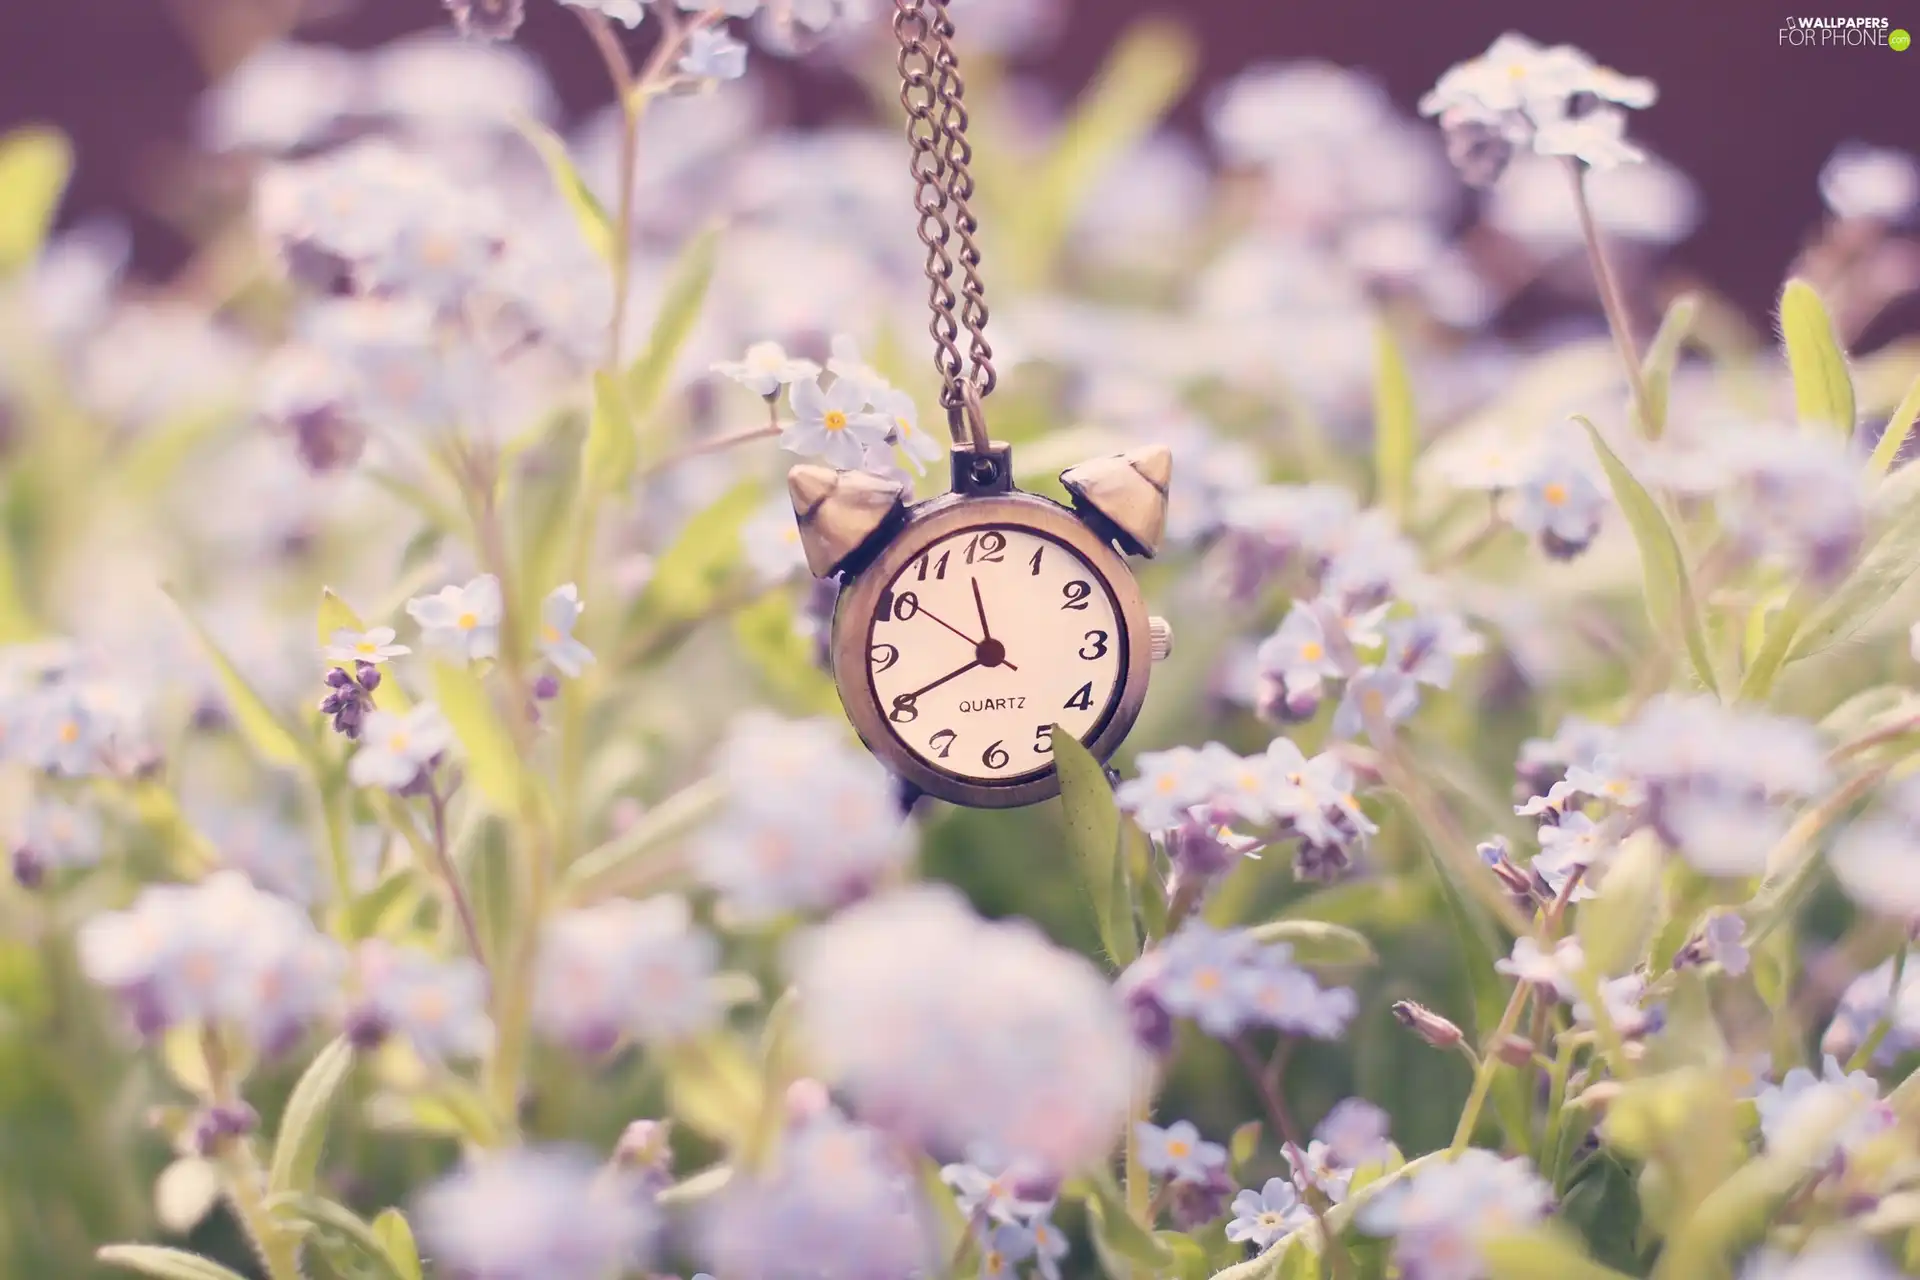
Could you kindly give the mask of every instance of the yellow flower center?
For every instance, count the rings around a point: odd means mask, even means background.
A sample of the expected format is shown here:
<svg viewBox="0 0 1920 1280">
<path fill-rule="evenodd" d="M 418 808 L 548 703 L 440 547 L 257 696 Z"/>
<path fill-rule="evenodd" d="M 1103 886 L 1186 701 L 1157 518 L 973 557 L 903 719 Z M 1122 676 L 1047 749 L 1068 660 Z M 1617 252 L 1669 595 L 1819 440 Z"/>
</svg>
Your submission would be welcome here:
<svg viewBox="0 0 1920 1280">
<path fill-rule="evenodd" d="M 1543 490 L 1543 497 L 1547 504 L 1558 507 L 1565 504 L 1569 497 L 1569 491 L 1565 485 L 1556 482 L 1547 484 Z"/>
<path fill-rule="evenodd" d="M 1302 659 L 1309 662 L 1318 661 L 1324 657 L 1325 649 L 1319 642 L 1309 641 L 1302 645 L 1300 652 Z"/>
<path fill-rule="evenodd" d="M 849 422 L 847 416 L 844 412 L 837 410 L 828 410 L 824 416 L 823 423 L 826 430 L 830 432 L 838 432 L 844 430 Z"/>
<path fill-rule="evenodd" d="M 902 437 L 912 435 L 915 429 L 912 424 L 905 417 L 896 417 L 894 421 Z"/>
<path fill-rule="evenodd" d="M 478 616 L 472 612 L 463 612 L 457 619 L 456 626 L 466 632 L 478 627 Z"/>
<path fill-rule="evenodd" d="M 78 722 L 70 719 L 62 723 L 58 731 L 58 737 L 63 744 L 73 744 L 79 739 L 81 731 Z"/>
<path fill-rule="evenodd" d="M 1240 772 L 1237 776 L 1237 784 L 1243 791 L 1258 791 L 1261 780 L 1257 773 L 1250 770 Z"/>
<path fill-rule="evenodd" d="M 378 652 L 378 646 L 370 641 L 361 640 L 353 646 L 355 652 L 367 655 L 371 655 Z"/>
<path fill-rule="evenodd" d="M 550 645 L 557 644 L 561 641 L 562 637 L 559 629 L 551 624 L 544 624 L 541 633 L 544 642 Z"/>
<path fill-rule="evenodd" d="M 1176 1139 L 1169 1141 L 1167 1148 L 1168 1154 L 1175 1159 L 1185 1158 L 1190 1152 L 1190 1145 L 1184 1141 Z"/>
<path fill-rule="evenodd" d="M 1207 968 L 1199 971 L 1195 976 L 1195 985 L 1205 991 L 1211 991 L 1219 989 L 1222 984 L 1222 976 L 1217 969 Z"/>
<path fill-rule="evenodd" d="M 415 993 L 411 1001 L 411 1010 L 416 1020 L 429 1024 L 436 1024 L 444 1021 L 448 1010 L 446 999 L 438 990 L 429 988 Z"/>
<path fill-rule="evenodd" d="M 1525 78 L 1528 70 L 1526 64 L 1519 62 L 1508 63 L 1506 73 L 1511 80 L 1518 81 Z"/>
<path fill-rule="evenodd" d="M 1162 794 L 1171 794 L 1177 789 L 1178 783 L 1177 777 L 1170 775 L 1163 775 L 1155 781 L 1155 790 Z"/>
<path fill-rule="evenodd" d="M 1381 714 L 1384 709 L 1385 702 L 1383 693 L 1377 689 L 1368 689 L 1362 695 L 1362 704 L 1370 714 Z"/>
<path fill-rule="evenodd" d="M 411 739 L 405 731 L 397 731 L 389 736 L 387 743 L 388 749 L 397 754 L 406 752 Z"/>
</svg>

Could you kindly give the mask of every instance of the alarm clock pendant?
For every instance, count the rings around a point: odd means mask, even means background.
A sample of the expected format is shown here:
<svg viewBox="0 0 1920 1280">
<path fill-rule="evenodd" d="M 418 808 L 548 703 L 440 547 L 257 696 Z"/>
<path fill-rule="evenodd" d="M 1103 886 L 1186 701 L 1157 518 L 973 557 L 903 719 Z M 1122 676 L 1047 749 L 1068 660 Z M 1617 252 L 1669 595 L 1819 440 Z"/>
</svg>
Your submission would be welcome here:
<svg viewBox="0 0 1920 1280">
<path fill-rule="evenodd" d="M 1057 724 L 1104 762 L 1117 749 L 1142 709 L 1152 663 L 1171 652 L 1171 632 L 1164 620 L 1148 616 L 1125 556 L 1153 557 L 1163 537 L 1172 456 L 1163 445 L 1081 463 L 1061 474 L 1072 508 L 1014 487 L 1010 447 L 987 435 L 982 405 L 995 383 L 975 233 L 963 87 L 950 43 L 953 31 L 945 0 L 896 0 L 895 19 L 921 238 L 926 245 L 935 356 L 953 440 L 950 493 L 913 504 L 906 486 L 873 474 L 804 464 L 791 469 L 789 487 L 808 564 L 814 575 L 843 583 L 833 618 L 832 671 L 848 716 L 867 747 L 902 779 L 908 798 L 923 794 L 971 807 L 1007 809 L 1057 795 L 1051 732 Z M 962 327 L 969 341 L 964 361 L 958 343 Z"/>
</svg>

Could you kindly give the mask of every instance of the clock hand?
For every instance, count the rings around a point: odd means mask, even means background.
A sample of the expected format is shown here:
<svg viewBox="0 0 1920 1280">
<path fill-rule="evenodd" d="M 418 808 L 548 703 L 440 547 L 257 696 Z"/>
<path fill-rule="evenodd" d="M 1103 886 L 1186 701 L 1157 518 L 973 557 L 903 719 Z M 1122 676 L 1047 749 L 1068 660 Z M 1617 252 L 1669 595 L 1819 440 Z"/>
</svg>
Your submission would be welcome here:
<svg viewBox="0 0 1920 1280">
<path fill-rule="evenodd" d="M 971 586 L 977 609 L 984 640 L 992 639 L 977 576 L 971 580 Z"/>
<path fill-rule="evenodd" d="M 962 667 L 935 680 L 919 689 L 896 696 L 893 700 L 893 705 L 897 707 L 903 704 L 912 704 L 922 695 L 981 665 L 978 658 Z"/>
<path fill-rule="evenodd" d="M 1012 671 L 1018 671 L 1017 665 L 1005 661 L 1003 645 L 989 637 L 982 641 L 976 641 L 954 626 L 921 606 L 916 612 L 918 616 L 925 616 L 974 647 L 978 656 L 974 665 L 1003 666 Z"/>
<path fill-rule="evenodd" d="M 977 647 L 980 642 L 975 640 L 949 623 L 928 611 L 923 606 L 916 610 L 919 614 L 928 618 L 970 644 Z"/>
</svg>

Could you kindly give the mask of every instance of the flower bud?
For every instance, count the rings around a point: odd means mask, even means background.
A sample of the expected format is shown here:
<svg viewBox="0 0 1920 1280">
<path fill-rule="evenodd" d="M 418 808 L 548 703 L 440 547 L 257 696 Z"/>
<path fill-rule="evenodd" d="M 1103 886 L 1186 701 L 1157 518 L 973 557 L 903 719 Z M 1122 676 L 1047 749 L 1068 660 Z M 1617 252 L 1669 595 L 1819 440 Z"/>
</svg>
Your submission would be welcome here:
<svg viewBox="0 0 1920 1280">
<path fill-rule="evenodd" d="M 357 682 L 362 689 L 370 693 L 379 687 L 383 676 L 377 666 L 368 662 L 362 661 L 357 664 L 355 674 Z"/>
<path fill-rule="evenodd" d="M 12 873 L 16 882 L 24 889 L 32 890 L 40 886 L 44 881 L 47 867 L 44 858 L 28 845 L 22 845 L 14 849 L 12 856 Z"/>
<path fill-rule="evenodd" d="M 613 1152 L 613 1163 L 624 1169 L 660 1173 L 670 1172 L 672 1158 L 670 1120 L 641 1119 L 630 1123 L 623 1132 Z"/>
<path fill-rule="evenodd" d="M 344 668 L 337 667 L 330 670 L 325 677 L 325 681 L 328 686 L 335 689 L 343 689 L 352 683 L 352 678 Z"/>
<path fill-rule="evenodd" d="M 1501 1061 L 1508 1065 L 1517 1067 L 1528 1065 L 1533 1059 L 1535 1047 L 1531 1041 L 1525 1037 L 1511 1034 L 1500 1039 L 1493 1048 L 1494 1055 Z"/>
<path fill-rule="evenodd" d="M 1450 1048 L 1460 1043 L 1464 1037 L 1459 1027 L 1421 1004 L 1410 1001 L 1398 1001 L 1390 1009 L 1395 1018 L 1431 1046 L 1437 1048 Z"/>
<path fill-rule="evenodd" d="M 551 673 L 546 673 L 537 678 L 532 688 L 533 696 L 539 700 L 551 700 L 559 695 L 561 687 L 559 679 Z"/>
</svg>

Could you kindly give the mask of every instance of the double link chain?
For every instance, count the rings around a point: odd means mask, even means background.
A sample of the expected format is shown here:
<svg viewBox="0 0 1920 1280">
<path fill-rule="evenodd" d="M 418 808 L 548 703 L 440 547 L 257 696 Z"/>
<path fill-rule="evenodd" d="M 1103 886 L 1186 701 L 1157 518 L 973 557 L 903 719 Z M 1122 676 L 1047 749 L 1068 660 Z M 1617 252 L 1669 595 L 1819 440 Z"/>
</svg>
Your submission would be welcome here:
<svg viewBox="0 0 1920 1280">
<path fill-rule="evenodd" d="M 978 402 L 992 391 L 996 378 L 984 330 L 988 317 L 976 238 L 977 223 L 968 205 L 974 190 L 969 167 L 973 152 L 966 135 L 968 116 L 963 100 L 964 86 L 950 40 L 954 31 L 945 0 L 895 0 L 894 29 L 900 45 L 901 100 L 906 112 L 919 238 L 927 246 L 926 273 L 930 286 L 931 332 L 936 344 L 935 365 L 943 381 L 941 400 L 960 439 L 962 414 L 976 418 Z M 962 327 L 969 337 L 964 358 L 959 345 Z M 971 386 L 963 375 L 970 360 L 972 367 Z M 957 262 L 961 278 L 957 292 L 953 281 Z"/>
</svg>

